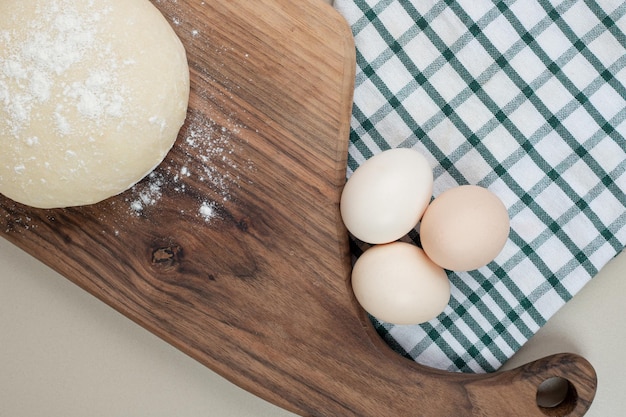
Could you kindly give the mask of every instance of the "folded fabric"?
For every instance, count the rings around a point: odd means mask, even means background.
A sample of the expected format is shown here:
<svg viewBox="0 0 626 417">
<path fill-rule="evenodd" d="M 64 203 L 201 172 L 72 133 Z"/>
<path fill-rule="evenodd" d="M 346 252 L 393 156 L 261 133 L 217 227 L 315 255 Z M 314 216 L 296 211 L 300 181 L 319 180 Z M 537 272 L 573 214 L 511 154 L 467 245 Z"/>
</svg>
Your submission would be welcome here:
<svg viewBox="0 0 626 417">
<path fill-rule="evenodd" d="M 474 184 L 490 189 L 506 204 L 511 220 L 510 238 L 502 252 L 486 267 L 463 273 L 449 273 L 453 293 L 448 307 L 438 318 L 422 325 L 398 326 L 372 319 L 379 332 L 395 350 L 423 364 L 450 371 L 491 372 L 505 362 L 563 305 L 626 245 L 626 5 L 623 1 L 473 0 L 335 0 L 335 7 L 351 24 L 357 48 L 357 70 L 347 177 L 363 162 L 386 148 L 409 147 L 422 151 L 434 169 L 434 196 L 459 184 Z M 419 226 L 408 238 L 419 244 Z M 353 245 L 355 257 L 365 248 L 355 241 Z"/>
</svg>

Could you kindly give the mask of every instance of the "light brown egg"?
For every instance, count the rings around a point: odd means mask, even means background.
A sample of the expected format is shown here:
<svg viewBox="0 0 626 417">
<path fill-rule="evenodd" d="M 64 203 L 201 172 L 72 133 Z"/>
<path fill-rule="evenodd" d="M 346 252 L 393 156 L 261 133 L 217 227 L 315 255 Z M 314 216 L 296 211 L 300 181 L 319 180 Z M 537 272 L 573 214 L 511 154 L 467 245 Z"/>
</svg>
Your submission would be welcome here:
<svg viewBox="0 0 626 417">
<path fill-rule="evenodd" d="M 465 271 L 477 269 L 491 262 L 502 250 L 508 238 L 510 225 L 507 209 L 497 196 L 485 188 L 472 185 L 466 185 L 449 189 L 434 199 L 425 212 L 420 224 L 420 235 L 422 247 L 428 256 L 437 264 L 446 269 L 454 271 Z"/>
</svg>

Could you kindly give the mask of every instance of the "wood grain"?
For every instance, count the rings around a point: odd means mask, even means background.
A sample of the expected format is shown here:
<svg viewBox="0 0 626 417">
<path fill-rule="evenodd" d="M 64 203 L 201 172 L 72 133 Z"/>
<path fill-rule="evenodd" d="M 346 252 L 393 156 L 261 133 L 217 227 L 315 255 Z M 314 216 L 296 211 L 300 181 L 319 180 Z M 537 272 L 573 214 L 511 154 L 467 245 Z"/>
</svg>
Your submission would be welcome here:
<svg viewBox="0 0 626 417">
<path fill-rule="evenodd" d="M 392 352 L 380 339 L 353 298 L 349 283 L 350 265 L 348 237 L 339 217 L 338 200 L 344 183 L 355 63 L 352 36 L 346 24 L 332 8 L 318 1 L 260 0 L 154 2 L 172 24 L 187 48 L 192 79 L 189 117 L 173 150 L 154 175 L 130 191 L 96 205 L 56 210 L 35 210 L 0 197 L 0 234 L 95 296 L 202 363 L 250 392 L 303 416 L 583 416 L 595 394 L 596 378 L 592 365 L 577 355 L 563 354 L 539 360 L 515 370 L 489 375 L 450 374 L 418 365 Z M 535 402 L 538 385 L 552 376 L 562 376 L 572 383 L 569 395 L 557 408 L 541 409 Z M 141 211 L 132 210 L 132 202 L 145 196 L 156 185 Z M 206 221 L 198 212 L 203 203 L 214 208 L 214 216 Z"/>
</svg>

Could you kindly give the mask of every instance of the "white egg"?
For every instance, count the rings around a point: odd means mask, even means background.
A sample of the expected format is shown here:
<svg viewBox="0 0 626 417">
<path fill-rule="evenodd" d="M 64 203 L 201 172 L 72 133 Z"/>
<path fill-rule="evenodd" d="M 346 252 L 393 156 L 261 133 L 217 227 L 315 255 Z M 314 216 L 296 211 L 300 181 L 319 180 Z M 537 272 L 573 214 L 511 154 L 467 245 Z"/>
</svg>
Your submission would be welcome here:
<svg viewBox="0 0 626 417">
<path fill-rule="evenodd" d="M 432 169 L 424 156 L 417 151 L 405 148 L 398 148 L 385 151 L 370 158 L 357 168 L 347 182 L 342 193 L 340 207 L 342 219 L 350 233 L 361 241 L 374 244 L 390 243 L 404 236 L 416 226 L 429 203 L 432 195 L 433 179 Z"/>
<path fill-rule="evenodd" d="M 426 322 L 438 316 L 446 308 L 450 298 L 450 283 L 444 270 L 429 259 L 419 247 L 405 242 L 395 242 L 387 244 L 374 246 L 364 252 L 355 263 L 352 274 L 352 286 L 356 299 L 366 311 L 379 320 L 395 324 L 418 324 Z"/>
</svg>

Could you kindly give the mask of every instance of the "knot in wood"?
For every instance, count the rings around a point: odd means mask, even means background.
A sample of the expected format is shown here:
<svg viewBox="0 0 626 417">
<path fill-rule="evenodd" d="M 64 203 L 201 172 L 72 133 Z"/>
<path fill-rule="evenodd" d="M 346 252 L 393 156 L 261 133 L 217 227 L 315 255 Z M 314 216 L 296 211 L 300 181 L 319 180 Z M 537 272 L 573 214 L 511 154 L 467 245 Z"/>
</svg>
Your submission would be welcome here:
<svg viewBox="0 0 626 417">
<path fill-rule="evenodd" d="M 152 265 L 161 268 L 165 268 L 172 267 L 180 263 L 180 261 L 182 254 L 182 248 L 178 245 L 167 245 L 169 246 L 155 248 L 152 252 Z"/>
</svg>

